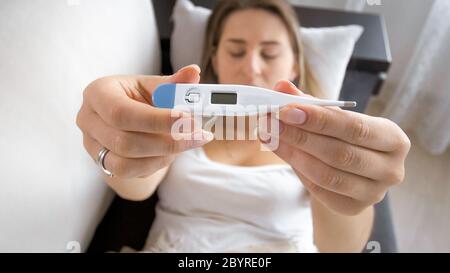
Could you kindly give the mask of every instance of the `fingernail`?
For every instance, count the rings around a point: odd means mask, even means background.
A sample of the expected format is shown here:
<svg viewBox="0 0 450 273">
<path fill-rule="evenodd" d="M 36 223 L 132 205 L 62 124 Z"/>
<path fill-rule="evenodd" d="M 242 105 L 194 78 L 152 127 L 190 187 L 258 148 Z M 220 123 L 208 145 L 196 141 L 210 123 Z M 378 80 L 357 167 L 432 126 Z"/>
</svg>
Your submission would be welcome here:
<svg viewBox="0 0 450 273">
<path fill-rule="evenodd" d="M 280 86 L 282 82 L 280 81 L 278 81 L 273 88 L 276 89 L 278 89 Z"/>
<path fill-rule="evenodd" d="M 289 123 L 296 124 L 303 124 L 306 120 L 306 116 L 305 112 L 299 109 L 295 108 L 291 108 L 281 113 L 280 114 L 280 119 L 281 119 Z"/>
<path fill-rule="evenodd" d="M 183 70 L 184 71 L 186 68 L 187 67 L 183 67 L 177 71 L 173 74 L 174 77 L 181 74 Z"/>
<path fill-rule="evenodd" d="M 201 70 L 201 69 L 199 65 L 195 64 L 192 64 L 188 66 L 195 67 L 195 68 L 200 74 Z"/>
<path fill-rule="evenodd" d="M 183 67 L 174 74 L 177 75 L 181 73 L 190 67 L 196 68 L 195 69 L 199 72 L 201 71 L 199 66 L 196 64 L 190 64 L 192 65 L 188 65 Z"/>
</svg>

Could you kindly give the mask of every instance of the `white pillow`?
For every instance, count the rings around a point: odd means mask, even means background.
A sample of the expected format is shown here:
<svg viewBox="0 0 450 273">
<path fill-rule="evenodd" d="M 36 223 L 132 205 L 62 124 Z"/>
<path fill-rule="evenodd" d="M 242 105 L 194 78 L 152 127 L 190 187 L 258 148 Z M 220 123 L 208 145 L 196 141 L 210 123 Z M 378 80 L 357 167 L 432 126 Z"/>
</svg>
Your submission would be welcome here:
<svg viewBox="0 0 450 273">
<path fill-rule="evenodd" d="M 352 54 L 354 46 L 361 35 L 363 31 L 363 27 L 358 25 L 351 25 L 347 26 L 342 26 L 322 28 L 301 28 L 305 52 L 305 58 L 325 95 L 325 98 L 332 99 L 337 99 L 341 89 L 347 66 Z M 211 13 L 211 10 L 198 6 L 194 6 L 189 0 L 178 0 L 174 8 L 172 16 L 174 23 L 174 29 L 171 38 L 171 61 L 173 69 L 176 70 L 186 65 L 194 63 L 200 64 L 207 21 Z"/>
<path fill-rule="evenodd" d="M 126 0 L 53 0 L 39 1 L 17 0 L 2 0 L 0 11 L 0 149 L 1 153 L 0 160 L 0 252 L 34 251 L 43 252 L 66 252 L 86 249 L 111 200 L 112 192 L 101 179 L 101 172 L 83 148 L 81 131 L 75 125 L 76 115 L 81 105 L 83 90 L 88 83 L 99 77 L 112 74 L 160 74 L 160 53 L 159 42 L 151 0 L 130 1 Z"/>
</svg>

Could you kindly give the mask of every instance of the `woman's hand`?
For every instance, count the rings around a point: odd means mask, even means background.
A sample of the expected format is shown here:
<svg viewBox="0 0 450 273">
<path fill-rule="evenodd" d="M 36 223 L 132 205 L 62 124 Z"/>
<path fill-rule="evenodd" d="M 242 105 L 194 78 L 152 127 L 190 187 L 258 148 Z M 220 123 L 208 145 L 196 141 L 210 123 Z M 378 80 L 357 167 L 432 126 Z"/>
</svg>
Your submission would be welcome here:
<svg viewBox="0 0 450 273">
<path fill-rule="evenodd" d="M 83 142 L 86 150 L 95 161 L 102 146 L 111 151 L 106 156 L 104 161 L 106 169 L 114 173 L 114 178 L 144 178 L 169 165 L 177 154 L 190 148 L 201 146 L 211 140 L 211 134 L 204 131 L 193 132 L 191 137 L 187 140 L 174 140 L 170 134 L 172 125 L 183 114 L 167 109 L 158 109 L 153 107 L 151 96 L 153 91 L 159 84 L 172 82 L 185 83 L 198 83 L 200 78 L 198 65 L 185 67 L 172 76 L 112 76 L 99 79 L 91 83 L 84 92 L 83 103 L 77 117 L 77 124 L 83 134 Z"/>
<path fill-rule="evenodd" d="M 280 125 L 280 134 L 269 137 L 279 137 L 279 146 L 274 152 L 292 166 L 304 185 L 314 198 L 333 211 L 345 215 L 356 215 L 372 205 L 381 201 L 390 187 L 401 183 L 404 177 L 404 162 L 410 147 L 410 142 L 406 134 L 394 123 L 386 119 L 343 110 L 337 107 L 323 107 L 311 105 L 292 104 L 283 108 L 279 113 Z M 300 91 L 292 84 L 286 81 L 281 81 L 276 85 L 275 89 L 281 92 L 301 95 Z"/>
</svg>

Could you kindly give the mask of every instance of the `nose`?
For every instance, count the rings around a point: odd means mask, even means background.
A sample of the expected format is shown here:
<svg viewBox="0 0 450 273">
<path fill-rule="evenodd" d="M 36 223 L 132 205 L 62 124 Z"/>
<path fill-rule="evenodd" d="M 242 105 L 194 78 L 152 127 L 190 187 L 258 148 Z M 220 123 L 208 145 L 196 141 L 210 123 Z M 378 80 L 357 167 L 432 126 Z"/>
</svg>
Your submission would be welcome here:
<svg viewBox="0 0 450 273">
<path fill-rule="evenodd" d="M 252 52 L 252 53 L 247 54 L 244 61 L 244 73 L 247 78 L 252 81 L 258 76 L 261 74 L 262 70 L 262 61 L 258 54 L 256 52 Z"/>
</svg>

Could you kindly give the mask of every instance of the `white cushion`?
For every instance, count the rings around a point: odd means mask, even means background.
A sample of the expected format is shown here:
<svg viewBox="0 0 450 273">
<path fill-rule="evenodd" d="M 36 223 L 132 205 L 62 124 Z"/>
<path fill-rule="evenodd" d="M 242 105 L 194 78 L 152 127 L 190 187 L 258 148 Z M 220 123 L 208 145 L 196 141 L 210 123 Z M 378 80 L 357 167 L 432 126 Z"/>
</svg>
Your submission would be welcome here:
<svg viewBox="0 0 450 273">
<path fill-rule="evenodd" d="M 342 26 L 323 28 L 301 28 L 305 52 L 305 58 L 325 95 L 325 98 L 332 99 L 337 99 L 341 89 L 347 66 L 352 54 L 355 44 L 363 32 L 363 27 L 358 25 L 350 25 L 348 26 Z M 207 21 L 211 13 L 209 9 L 193 5 L 191 1 L 187 0 L 178 0 L 174 8 L 172 16 L 174 23 L 174 29 L 171 38 L 171 59 L 172 67 L 176 70 L 186 65 L 194 63 L 200 64 Z"/>
<path fill-rule="evenodd" d="M 160 74 L 160 48 L 151 0 L 44 0 L 37 1 L 15 0 L 2 0 L 0 11 L 0 149 L 1 153 L 0 162 L 0 252 L 11 251 L 39 251 L 62 252 L 76 249 L 79 242 L 82 251 L 87 248 L 96 227 L 110 204 L 112 193 L 101 178 L 99 169 L 85 151 L 82 144 L 82 135 L 75 123 L 77 113 L 81 104 L 83 90 L 89 82 L 104 75 L 124 73 L 131 74 Z"/>
</svg>

